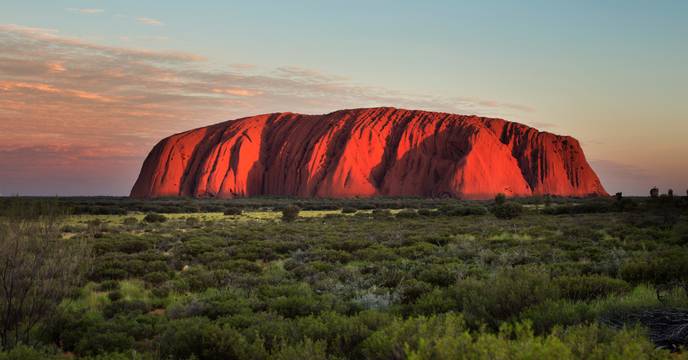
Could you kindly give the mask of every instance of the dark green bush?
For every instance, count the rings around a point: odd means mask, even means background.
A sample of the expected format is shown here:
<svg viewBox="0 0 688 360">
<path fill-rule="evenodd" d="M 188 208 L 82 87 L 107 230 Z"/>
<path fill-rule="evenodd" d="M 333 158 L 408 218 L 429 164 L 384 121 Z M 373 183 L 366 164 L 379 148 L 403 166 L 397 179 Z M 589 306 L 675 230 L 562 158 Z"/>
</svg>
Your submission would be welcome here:
<svg viewBox="0 0 688 360">
<path fill-rule="evenodd" d="M 535 331 L 539 334 L 547 333 L 557 326 L 570 326 L 583 323 L 590 323 L 596 320 L 598 314 L 589 303 L 564 299 L 558 300 L 548 300 L 528 308 L 519 314 L 519 318 L 525 321 L 531 322 Z"/>
<path fill-rule="evenodd" d="M 410 209 L 404 209 L 400 211 L 394 215 L 398 218 L 414 218 L 418 217 L 418 212 L 417 214 L 416 210 Z"/>
<path fill-rule="evenodd" d="M 107 280 L 102 282 L 98 285 L 98 291 L 103 291 L 118 290 L 120 286 L 119 281 L 111 280 Z"/>
<path fill-rule="evenodd" d="M 80 340 L 76 347 L 75 352 L 81 355 L 94 355 L 112 352 L 126 351 L 132 348 L 134 344 L 134 338 L 126 333 L 119 331 L 108 331 L 106 332 L 97 332 L 89 333 Z"/>
<path fill-rule="evenodd" d="M 128 226 L 134 226 L 139 224 L 139 222 L 137 218 L 133 217 L 128 217 L 123 220 L 123 225 Z"/>
<path fill-rule="evenodd" d="M 154 271 L 156 272 L 152 272 L 145 274 L 142 279 L 146 282 L 154 285 L 158 285 L 163 283 L 169 279 L 169 275 L 167 273 L 159 271 Z"/>
<path fill-rule="evenodd" d="M 436 216 L 438 213 L 439 212 L 434 210 L 428 209 L 419 209 L 418 211 L 418 215 L 423 216 Z"/>
<path fill-rule="evenodd" d="M 162 223 L 167 221 L 167 217 L 161 214 L 153 213 L 149 213 L 144 217 L 143 221 L 150 223 Z"/>
<path fill-rule="evenodd" d="M 484 215 L 488 213 L 487 209 L 482 206 L 446 206 L 439 209 L 438 211 L 444 215 L 449 216 L 461 216 L 480 215 Z"/>
<path fill-rule="evenodd" d="M 240 208 L 235 207 L 231 207 L 229 208 L 228 208 L 224 211 L 224 215 L 230 216 L 234 216 L 241 215 L 242 213 L 242 209 Z"/>
<path fill-rule="evenodd" d="M 606 276 L 598 275 L 588 275 L 586 276 L 563 276 L 554 279 L 554 283 L 559 289 L 561 296 L 573 300 L 589 300 L 610 295 L 617 295 L 627 293 L 631 288 L 629 284 L 624 280 L 611 278 Z"/>
<path fill-rule="evenodd" d="M 381 218 L 385 218 L 393 216 L 390 210 L 391 209 L 374 209 L 373 211 L 372 209 L 371 215 L 374 217 Z"/>
<path fill-rule="evenodd" d="M 506 202 L 506 198 L 505 194 L 501 193 L 500 193 L 496 195 L 494 200 L 496 205 L 502 205 Z"/>
<path fill-rule="evenodd" d="M 107 296 L 110 301 L 117 301 L 123 298 L 123 296 L 121 292 L 117 290 L 112 290 L 114 291 L 110 291 Z"/>
<path fill-rule="evenodd" d="M 250 342 L 238 331 L 230 327 L 221 327 L 207 319 L 201 318 L 191 318 L 171 321 L 163 332 L 160 338 L 160 349 L 162 358 L 187 359 L 194 357 L 200 359 L 267 359 L 267 353 L 260 341 Z"/>
<path fill-rule="evenodd" d="M 103 313 L 106 318 L 111 318 L 119 314 L 124 314 L 130 316 L 133 314 L 144 314 L 151 310 L 150 309 L 149 305 L 144 302 L 140 300 L 124 300 L 120 299 L 112 302 L 104 307 Z"/>
<path fill-rule="evenodd" d="M 187 217 L 185 221 L 186 226 L 192 227 L 196 227 L 200 226 L 201 223 L 199 219 L 195 217 Z"/>
<path fill-rule="evenodd" d="M 322 341 L 313 341 L 309 338 L 305 338 L 304 341 L 296 344 L 292 344 L 284 343 L 271 354 L 270 359 L 279 360 L 305 359 L 322 360 L 328 360 L 326 343 Z"/>
<path fill-rule="evenodd" d="M 521 266 L 502 269 L 490 277 L 483 279 L 472 277 L 460 281 L 450 289 L 470 325 L 477 326 L 483 322 L 496 330 L 501 322 L 508 320 L 517 315 L 526 308 L 536 305 L 548 300 L 554 300 L 559 298 L 559 290 L 552 282 L 549 275 L 543 269 L 531 266 Z"/>
<path fill-rule="evenodd" d="M 688 253 L 682 248 L 677 248 L 674 250 L 652 254 L 651 256 L 632 258 L 623 263 L 620 269 L 620 276 L 625 280 L 634 283 L 669 284 L 673 282 L 682 281 L 688 281 Z"/>
<path fill-rule="evenodd" d="M 404 320 L 397 320 L 368 337 L 361 345 L 364 358 L 385 360 L 392 359 L 407 359 L 408 351 L 412 349 L 416 349 L 420 346 L 424 347 L 433 346 L 437 342 L 447 338 L 452 339 L 460 339 L 464 334 L 467 328 L 461 315 L 449 313 L 441 315 L 428 317 L 417 317 Z M 438 357 L 442 359 L 461 358 L 458 354 L 454 354 L 458 356 Z"/>
<path fill-rule="evenodd" d="M 300 209 L 298 206 L 294 205 L 289 205 L 282 210 L 282 221 L 287 222 L 292 222 L 297 219 L 299 215 Z"/>
<path fill-rule="evenodd" d="M 507 202 L 500 205 L 496 205 L 491 209 L 493 214 L 500 219 L 512 219 L 518 217 L 523 211 L 523 206 L 518 203 L 512 202 Z"/>
<path fill-rule="evenodd" d="M 46 349 L 38 349 L 21 344 L 7 351 L 2 351 L 0 348 L 0 360 L 59 360 L 64 357 L 56 355 L 54 351 L 50 351 Z"/>
</svg>

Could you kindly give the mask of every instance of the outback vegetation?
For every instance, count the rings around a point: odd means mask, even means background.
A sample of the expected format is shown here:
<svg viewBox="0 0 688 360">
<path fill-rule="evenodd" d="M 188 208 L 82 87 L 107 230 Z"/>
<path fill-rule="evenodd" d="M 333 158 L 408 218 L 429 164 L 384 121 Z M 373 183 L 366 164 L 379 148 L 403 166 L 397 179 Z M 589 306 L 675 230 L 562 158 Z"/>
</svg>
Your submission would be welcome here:
<svg viewBox="0 0 688 360">
<path fill-rule="evenodd" d="M 85 198 L 35 199 L 4 198 L 0 200 L 0 359 L 450 359 L 461 358 L 496 359 L 640 359 L 683 358 L 688 332 L 688 198 L 654 194 L 649 198 L 623 198 L 571 199 L 544 197 L 475 202 L 446 199 L 350 199 L 346 200 L 263 198 L 226 200 Z"/>
</svg>

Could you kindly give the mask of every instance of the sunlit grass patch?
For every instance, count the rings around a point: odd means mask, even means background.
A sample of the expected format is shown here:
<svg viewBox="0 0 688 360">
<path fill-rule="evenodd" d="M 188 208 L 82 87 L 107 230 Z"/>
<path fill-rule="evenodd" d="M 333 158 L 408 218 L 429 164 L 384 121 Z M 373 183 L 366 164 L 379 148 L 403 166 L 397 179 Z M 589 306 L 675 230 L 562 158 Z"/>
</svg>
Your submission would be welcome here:
<svg viewBox="0 0 688 360">
<path fill-rule="evenodd" d="M 523 242 L 532 241 L 533 237 L 527 234 L 514 233 L 510 232 L 501 232 L 491 236 L 486 239 L 489 241 L 496 241 L 509 242 L 513 241 L 518 242 Z"/>
<path fill-rule="evenodd" d="M 150 297 L 150 293 L 145 287 L 143 281 L 139 280 L 121 280 L 119 286 L 119 290 L 122 295 L 123 299 L 128 300 L 137 300 L 148 301 Z"/>
<path fill-rule="evenodd" d="M 93 310 L 101 308 L 110 302 L 110 301 L 107 295 L 107 292 L 98 290 L 98 283 L 88 282 L 81 291 L 81 295 L 77 302 L 83 306 L 89 309 Z"/>
</svg>

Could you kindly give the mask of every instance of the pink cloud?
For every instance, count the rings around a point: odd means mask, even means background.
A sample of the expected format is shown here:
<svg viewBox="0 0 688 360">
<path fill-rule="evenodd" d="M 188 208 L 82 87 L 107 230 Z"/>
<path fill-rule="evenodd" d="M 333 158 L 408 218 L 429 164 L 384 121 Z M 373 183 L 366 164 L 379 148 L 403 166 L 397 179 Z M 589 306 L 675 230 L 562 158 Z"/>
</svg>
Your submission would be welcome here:
<svg viewBox="0 0 688 360">
<path fill-rule="evenodd" d="M 101 193 L 126 195 L 147 152 L 161 137 L 202 125 L 259 113 L 282 111 L 321 113 L 343 108 L 390 105 L 394 106 L 463 113 L 497 109 L 511 111 L 508 104 L 487 102 L 406 93 L 378 87 L 356 84 L 343 77 L 298 67 L 286 67 L 261 71 L 252 66 L 235 64 L 226 70 L 213 70 L 204 63 L 205 57 L 196 54 L 170 51 L 165 52 L 108 46 L 63 36 L 56 30 L 0 24 L 0 167 L 0 192 L 11 193 L 24 189 L 34 193 L 40 188 L 39 179 L 44 176 L 64 178 L 64 189 L 79 189 L 70 185 L 70 180 L 90 183 L 118 181 Z"/>
<path fill-rule="evenodd" d="M 90 8 L 68 8 L 67 10 L 71 12 L 76 12 L 82 14 L 97 14 L 105 12 L 105 10 L 104 9 Z"/>
<path fill-rule="evenodd" d="M 261 91 L 249 89 L 233 88 L 228 88 L 224 89 L 212 89 L 212 92 L 222 94 L 227 94 L 237 96 L 246 97 L 250 97 L 257 96 L 263 94 L 263 92 Z"/>
</svg>

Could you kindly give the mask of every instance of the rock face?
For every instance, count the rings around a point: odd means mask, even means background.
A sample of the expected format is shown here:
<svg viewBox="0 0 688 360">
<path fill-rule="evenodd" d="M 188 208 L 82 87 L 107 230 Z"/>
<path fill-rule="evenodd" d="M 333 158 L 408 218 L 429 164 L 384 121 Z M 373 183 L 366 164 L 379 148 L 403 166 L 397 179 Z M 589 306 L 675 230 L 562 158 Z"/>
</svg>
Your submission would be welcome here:
<svg viewBox="0 0 688 360">
<path fill-rule="evenodd" d="M 597 176 L 587 162 L 577 140 L 571 137 L 542 132 L 524 125 L 497 119 L 422 111 L 414 111 L 391 108 L 371 108 L 339 111 L 324 115 L 306 115 L 287 113 L 259 115 L 221 123 L 170 136 L 157 144 L 147 157 L 131 193 L 135 197 L 189 196 L 200 197 L 237 197 L 261 195 L 287 195 L 304 197 L 449 196 L 467 199 L 488 199 L 501 192 L 511 196 L 550 195 L 573 196 L 607 195 Z"/>
</svg>

